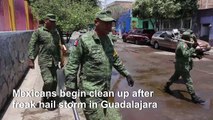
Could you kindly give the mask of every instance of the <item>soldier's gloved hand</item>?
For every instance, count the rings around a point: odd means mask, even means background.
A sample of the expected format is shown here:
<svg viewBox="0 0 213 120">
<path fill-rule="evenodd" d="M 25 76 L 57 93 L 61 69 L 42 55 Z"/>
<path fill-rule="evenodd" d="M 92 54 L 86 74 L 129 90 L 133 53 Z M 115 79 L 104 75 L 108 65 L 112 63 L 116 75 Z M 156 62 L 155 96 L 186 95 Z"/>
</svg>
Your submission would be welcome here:
<svg viewBox="0 0 213 120">
<path fill-rule="evenodd" d="M 34 64 L 34 60 L 30 59 L 29 58 L 28 63 L 29 68 L 34 69 L 35 65 Z"/>
<path fill-rule="evenodd" d="M 126 78 L 127 81 L 129 86 L 132 87 L 133 87 L 134 83 L 133 79 L 132 79 L 131 75 L 128 75 Z"/>
</svg>

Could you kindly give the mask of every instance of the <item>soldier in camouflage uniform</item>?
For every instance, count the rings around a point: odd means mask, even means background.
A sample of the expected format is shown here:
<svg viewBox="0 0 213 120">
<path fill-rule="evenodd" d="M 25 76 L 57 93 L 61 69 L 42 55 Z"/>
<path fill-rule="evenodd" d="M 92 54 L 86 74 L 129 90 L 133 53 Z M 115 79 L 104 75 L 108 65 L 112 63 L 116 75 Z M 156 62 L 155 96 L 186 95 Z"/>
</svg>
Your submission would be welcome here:
<svg viewBox="0 0 213 120">
<path fill-rule="evenodd" d="M 176 50 L 175 59 L 176 57 L 175 67 L 175 71 L 174 73 L 166 84 L 165 88 L 165 92 L 167 92 L 171 94 L 172 92 L 170 89 L 170 87 L 174 82 L 178 80 L 180 76 L 181 76 L 184 81 L 185 79 L 185 83 L 188 91 L 191 96 L 192 100 L 192 102 L 197 103 L 202 103 L 204 102 L 201 98 L 196 95 L 193 86 L 193 82 L 190 75 L 190 70 L 191 70 L 193 66 L 192 55 L 195 54 L 195 48 L 197 47 L 196 40 L 194 43 L 194 34 L 193 34 L 188 31 L 187 31 L 183 33 L 182 38 L 183 39 L 187 41 L 183 42 L 185 41 L 180 41 L 177 46 Z"/>
<path fill-rule="evenodd" d="M 109 36 L 108 35 L 111 30 L 112 26 L 112 22 L 115 21 L 111 16 L 111 11 L 102 11 L 96 14 L 95 25 L 96 26 L 94 31 L 90 31 L 81 36 L 79 40 L 75 42 L 75 47 L 70 54 L 68 63 L 65 70 L 66 77 L 67 81 L 65 86 L 70 89 L 75 89 L 77 80 L 76 79 L 77 73 L 80 65 L 80 82 L 78 87 L 82 91 L 89 93 L 91 91 L 110 91 L 110 85 L 112 70 L 113 66 L 121 74 L 127 78 L 128 85 L 132 87 L 134 83 L 130 74 L 125 68 L 118 55 L 112 44 Z M 107 100 L 109 98 L 97 97 L 91 97 L 89 96 L 80 98 L 81 102 L 87 103 L 87 107 L 84 109 L 84 113 L 87 119 L 88 120 L 118 120 L 120 116 L 116 118 L 109 118 L 113 116 L 107 115 L 106 110 L 101 107 L 100 104 L 103 100 Z M 89 108 L 90 101 L 98 103 L 98 108 Z"/>
<path fill-rule="evenodd" d="M 33 32 L 31 39 L 29 43 L 29 48 L 28 52 L 29 56 L 29 67 L 33 69 L 34 69 L 34 61 L 37 55 L 38 55 L 38 63 L 40 67 L 42 78 L 44 82 L 44 84 L 42 90 L 46 92 L 47 91 L 55 91 L 56 89 L 57 82 L 56 81 L 56 72 L 58 65 L 58 61 L 59 63 L 61 58 L 60 51 L 60 37 L 58 32 L 55 27 L 56 25 L 56 16 L 53 14 L 47 14 L 46 17 L 45 22 L 43 27 L 39 27 L 38 29 Z M 42 98 L 42 102 L 49 102 L 55 98 L 51 97 L 47 97 L 47 96 Z"/>
</svg>

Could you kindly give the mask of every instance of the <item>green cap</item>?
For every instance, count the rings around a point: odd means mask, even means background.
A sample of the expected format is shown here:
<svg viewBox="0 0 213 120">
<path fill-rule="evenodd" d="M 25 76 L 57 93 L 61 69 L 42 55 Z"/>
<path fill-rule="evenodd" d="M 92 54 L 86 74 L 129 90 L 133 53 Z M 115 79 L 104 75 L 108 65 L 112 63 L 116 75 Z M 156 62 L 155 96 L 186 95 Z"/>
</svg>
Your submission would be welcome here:
<svg viewBox="0 0 213 120">
<path fill-rule="evenodd" d="M 190 32 L 191 31 L 185 31 L 184 33 L 183 31 L 182 38 L 182 39 L 186 40 L 190 40 L 191 42 L 192 36 Z"/>
<path fill-rule="evenodd" d="M 184 33 L 181 35 L 186 36 L 190 37 L 191 33 L 188 31 L 184 31 L 186 32 L 182 32 Z"/>
<path fill-rule="evenodd" d="M 47 14 L 46 17 L 46 19 L 50 19 L 48 20 L 53 21 L 55 22 L 56 20 L 56 16 L 53 14 Z"/>
<path fill-rule="evenodd" d="M 108 11 L 105 10 L 103 11 L 99 11 L 101 12 L 96 13 L 96 18 L 100 19 L 101 21 L 110 22 L 115 22 L 115 19 L 112 18 L 112 14 L 111 11 L 110 11 L 106 10 Z"/>
<path fill-rule="evenodd" d="M 187 29 L 186 32 L 189 32 L 191 34 L 194 32 L 190 29 Z"/>
</svg>

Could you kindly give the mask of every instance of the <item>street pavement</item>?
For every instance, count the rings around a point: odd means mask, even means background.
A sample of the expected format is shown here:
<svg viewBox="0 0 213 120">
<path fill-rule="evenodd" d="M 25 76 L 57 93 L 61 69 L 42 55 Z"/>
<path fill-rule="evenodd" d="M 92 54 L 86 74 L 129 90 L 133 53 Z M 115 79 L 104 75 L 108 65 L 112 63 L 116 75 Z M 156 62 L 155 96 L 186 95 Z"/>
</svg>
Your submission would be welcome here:
<svg viewBox="0 0 213 120">
<path fill-rule="evenodd" d="M 155 96 L 151 98 L 126 98 L 128 99 L 136 101 L 143 99 L 149 101 L 155 101 L 159 103 L 159 108 L 155 109 L 145 109 L 141 111 L 136 109 L 120 109 L 120 113 L 122 114 L 123 120 L 141 120 L 141 118 L 148 120 L 155 120 L 159 118 L 161 120 L 175 120 L 179 119 L 186 120 L 208 120 L 213 119 L 211 110 L 213 105 L 212 92 L 212 81 L 211 83 L 212 77 L 213 49 L 207 52 L 207 56 L 201 60 L 195 60 L 195 66 L 192 72 L 193 79 L 195 88 L 198 94 L 208 102 L 202 106 L 191 103 L 188 94 L 186 94 L 184 85 L 177 85 L 173 86 L 174 92 L 179 94 L 173 96 L 168 94 L 164 93 L 162 89 L 164 84 L 173 73 L 174 70 L 173 65 L 174 53 L 172 52 L 152 49 L 151 47 L 140 45 L 136 45 L 128 43 L 124 43 L 120 41 L 117 41 L 116 46 L 117 50 L 123 61 L 135 80 L 135 86 L 132 88 L 127 86 L 126 80 L 117 73 L 118 72 L 113 71 L 112 82 L 111 90 L 118 91 L 135 91 L 139 89 L 150 90 L 155 92 Z M 40 101 L 40 97 L 14 97 L 2 118 L 2 120 L 74 120 L 72 109 L 60 108 L 53 111 L 49 111 L 45 109 L 39 108 L 14 108 L 12 103 L 15 101 L 22 102 L 26 102 L 33 101 L 37 102 Z M 27 75 L 24 79 L 19 89 L 23 91 L 29 91 L 33 89 L 39 91 L 42 89 L 43 83 L 40 73 L 39 67 L 36 60 L 35 70 L 30 69 Z M 78 111 L 81 117 L 80 119 L 85 120 L 82 110 L 78 108 Z M 117 96 L 114 101 L 122 101 Z"/>
<path fill-rule="evenodd" d="M 40 97 L 14 97 L 10 103 L 7 109 L 2 118 L 2 120 L 74 120 L 74 117 L 73 112 L 71 108 L 59 108 L 52 111 L 46 110 L 48 109 L 36 108 L 21 108 L 24 106 L 18 106 L 16 109 L 15 107 L 13 104 L 13 103 L 18 102 L 28 103 L 31 101 L 38 102 L 40 101 Z M 43 83 L 42 78 L 40 74 L 40 69 L 37 63 L 37 61 L 36 59 L 35 69 L 30 69 L 28 73 L 24 79 L 21 85 L 17 91 L 19 90 L 24 91 L 30 91 L 34 89 L 36 91 L 41 91 L 42 89 Z M 83 113 L 81 109 L 79 109 L 77 110 L 80 116 L 80 120 L 85 120 Z"/>
<path fill-rule="evenodd" d="M 117 49 L 117 51 L 128 70 L 132 75 L 133 79 L 135 80 L 135 84 L 132 88 L 128 86 L 125 80 L 121 79 L 116 81 L 116 87 L 113 87 L 115 91 L 129 91 L 129 93 L 142 89 L 148 91 L 154 91 L 154 97 L 129 97 L 125 98 L 126 101 L 131 101 L 138 102 L 142 100 L 144 102 L 157 102 L 158 104 L 157 108 L 145 108 L 141 110 L 129 108 L 120 109 L 122 116 L 123 120 L 161 120 L 213 120 L 213 110 L 212 112 L 213 104 L 212 92 L 213 78 L 213 71 L 212 73 L 213 65 L 213 59 L 212 50 L 207 52 L 205 56 L 201 59 L 194 59 L 194 66 L 191 72 L 194 87 L 197 95 L 206 101 L 203 105 L 193 103 L 190 96 L 187 91 L 186 87 L 184 84 L 184 80 L 181 79 L 175 83 L 171 86 L 172 94 L 168 94 L 164 92 L 164 86 L 165 84 L 174 72 L 174 65 L 175 55 L 174 51 L 167 50 L 163 49 L 155 49 L 150 46 L 144 45 L 137 45 L 129 43 L 123 43 L 122 41 L 118 41 L 115 45 Z M 115 101 L 121 102 L 125 100 L 119 97 L 115 97 Z"/>
</svg>

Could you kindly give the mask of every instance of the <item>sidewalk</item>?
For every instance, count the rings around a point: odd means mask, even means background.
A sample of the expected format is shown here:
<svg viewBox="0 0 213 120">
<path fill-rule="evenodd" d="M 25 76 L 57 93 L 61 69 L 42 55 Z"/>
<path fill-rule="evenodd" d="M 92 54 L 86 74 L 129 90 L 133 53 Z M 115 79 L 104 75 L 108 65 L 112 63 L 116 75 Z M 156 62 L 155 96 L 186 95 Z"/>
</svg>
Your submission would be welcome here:
<svg viewBox="0 0 213 120">
<path fill-rule="evenodd" d="M 19 108 L 15 108 L 14 109 L 13 104 L 15 101 L 19 102 L 28 103 L 31 101 L 37 102 L 40 101 L 40 97 L 14 97 L 9 106 L 7 110 L 3 116 L 2 120 L 74 120 L 73 112 L 71 108 L 70 109 L 66 108 L 59 108 L 53 111 L 48 111 L 47 109 L 37 108 L 20 108 L 21 106 Z M 24 79 L 23 82 L 20 87 L 19 90 L 26 91 L 30 91 L 34 89 L 36 91 L 41 91 L 43 84 L 43 82 L 40 74 L 40 70 L 36 59 L 36 64 L 35 69 L 30 69 L 28 73 Z M 82 110 L 77 110 L 80 116 L 80 120 L 85 120 Z"/>
</svg>

